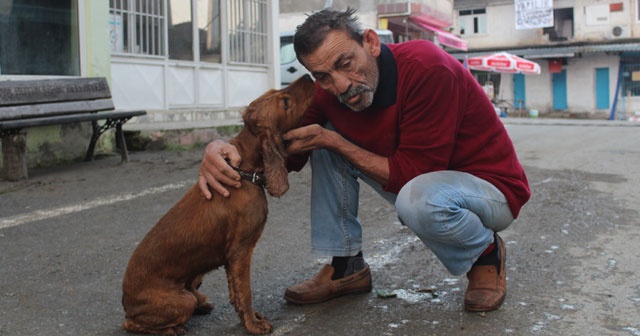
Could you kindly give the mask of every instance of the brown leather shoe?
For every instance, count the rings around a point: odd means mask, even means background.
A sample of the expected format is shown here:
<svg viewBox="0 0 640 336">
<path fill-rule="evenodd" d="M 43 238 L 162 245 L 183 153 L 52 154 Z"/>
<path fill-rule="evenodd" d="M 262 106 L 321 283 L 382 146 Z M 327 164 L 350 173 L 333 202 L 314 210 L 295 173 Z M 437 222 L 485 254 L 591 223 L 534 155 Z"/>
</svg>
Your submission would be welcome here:
<svg viewBox="0 0 640 336">
<path fill-rule="evenodd" d="M 495 238 L 499 254 L 499 268 L 495 265 L 475 265 L 467 274 L 469 281 L 464 300 L 464 306 L 465 310 L 473 312 L 483 312 L 495 310 L 499 308 L 503 302 L 506 294 L 506 267 L 505 269 L 506 249 L 503 241 L 496 233 Z"/>
<path fill-rule="evenodd" d="M 287 301 L 297 304 L 310 304 L 323 302 L 344 295 L 370 292 L 372 288 L 371 274 L 368 264 L 364 269 L 343 278 L 335 280 L 331 279 L 335 269 L 330 265 L 325 265 L 319 273 L 314 278 L 292 286 L 287 289 L 284 296 Z"/>
</svg>

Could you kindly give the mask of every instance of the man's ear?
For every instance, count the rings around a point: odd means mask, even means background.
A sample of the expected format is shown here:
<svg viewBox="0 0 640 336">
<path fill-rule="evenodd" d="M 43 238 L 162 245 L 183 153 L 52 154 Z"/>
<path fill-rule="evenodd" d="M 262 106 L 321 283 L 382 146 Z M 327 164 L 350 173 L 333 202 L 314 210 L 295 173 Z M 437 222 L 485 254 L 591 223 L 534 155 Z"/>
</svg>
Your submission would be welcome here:
<svg viewBox="0 0 640 336">
<path fill-rule="evenodd" d="M 370 52 L 373 57 L 378 57 L 380 54 L 381 47 L 379 38 L 376 32 L 372 29 L 365 29 L 363 33 L 363 40 L 364 48 Z"/>
</svg>

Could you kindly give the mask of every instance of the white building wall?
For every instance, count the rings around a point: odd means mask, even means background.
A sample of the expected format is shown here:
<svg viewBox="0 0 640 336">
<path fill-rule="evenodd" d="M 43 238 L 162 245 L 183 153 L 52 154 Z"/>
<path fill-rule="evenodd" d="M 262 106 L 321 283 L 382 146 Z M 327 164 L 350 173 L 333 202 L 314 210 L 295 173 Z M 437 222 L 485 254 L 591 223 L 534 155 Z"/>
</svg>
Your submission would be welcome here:
<svg viewBox="0 0 640 336">
<path fill-rule="evenodd" d="M 553 111 L 553 100 L 552 75 L 547 71 L 543 70 L 540 75 L 528 75 L 525 80 L 526 92 L 526 105 L 528 109 L 534 109 L 539 111 L 539 113 L 547 113 Z M 541 63 L 541 66 L 544 70 L 545 65 Z"/>
<path fill-rule="evenodd" d="M 580 114 L 608 114 L 615 98 L 615 84 L 617 80 L 619 61 L 617 56 L 608 56 L 600 54 L 592 54 L 577 58 L 570 58 L 567 65 L 563 67 L 567 74 L 567 96 L 568 112 Z M 553 75 L 546 70 L 546 61 L 539 60 L 543 69 L 541 75 L 526 75 L 526 101 L 528 109 L 535 109 L 542 113 L 550 113 L 554 112 L 553 103 Z M 596 87 L 595 76 L 597 68 L 608 68 L 610 79 L 610 103 L 608 109 L 596 110 Z M 503 89 L 503 99 L 512 100 L 513 96 L 512 75 L 503 75 L 501 85 Z"/>
<path fill-rule="evenodd" d="M 508 5 L 499 5 L 486 7 L 487 14 L 487 34 L 478 34 L 472 35 L 466 34 L 461 36 L 468 42 L 470 48 L 478 49 L 487 48 L 512 47 L 522 45 L 529 45 L 542 43 L 539 29 L 515 30 L 515 13 L 514 4 Z M 490 18 L 502 18 L 499 20 L 495 20 Z"/>
<path fill-rule="evenodd" d="M 574 24 L 574 31 L 577 40 L 584 41 L 597 41 L 615 39 L 611 33 L 612 26 L 620 26 L 624 28 L 624 35 L 618 38 L 626 38 L 640 36 L 640 22 L 636 19 L 638 6 L 637 1 L 629 0 L 623 0 L 612 2 L 608 1 L 588 0 L 583 0 L 579 1 L 575 1 Z M 612 3 L 622 3 L 622 10 L 618 11 L 608 12 L 608 6 Z M 598 20 L 593 20 L 595 15 Z"/>
<path fill-rule="evenodd" d="M 165 101 L 165 85 L 164 65 L 157 63 L 138 62 L 134 59 L 112 56 L 111 61 L 112 94 L 114 103 L 117 109 L 127 110 L 138 109 L 152 110 L 157 109 L 164 109 L 167 105 Z"/>
<path fill-rule="evenodd" d="M 615 94 L 615 85 L 617 78 L 619 60 L 617 56 L 608 56 L 600 54 L 601 55 L 586 55 L 581 58 L 574 58 L 569 60 L 569 66 L 571 70 L 567 72 L 567 86 L 568 104 L 571 108 L 571 111 L 577 113 L 594 113 L 599 112 L 604 113 L 608 113 L 609 109 L 603 110 L 595 110 L 596 102 L 596 68 L 608 68 L 610 79 L 610 106 L 612 105 Z"/>
<path fill-rule="evenodd" d="M 526 111 L 515 111 L 510 107 L 509 114 L 514 113 L 521 116 L 525 115 L 529 109 L 535 109 L 541 112 L 547 111 L 552 108 L 551 104 L 547 103 L 552 98 L 551 89 L 551 77 L 549 73 L 543 72 L 539 75 L 525 75 L 525 89 Z M 512 104 L 514 103 L 514 75 L 510 74 L 501 74 L 500 89 L 498 100 L 503 100 Z"/>
<path fill-rule="evenodd" d="M 264 72 L 257 70 L 247 68 L 243 69 L 238 68 L 236 69 L 231 69 L 229 72 L 227 85 L 233 90 L 229 90 L 229 107 L 236 108 L 242 107 L 248 105 L 253 100 L 259 96 L 271 87 L 273 87 Z"/>
<path fill-rule="evenodd" d="M 636 1 L 630 0 L 614 1 L 622 4 L 622 11 L 608 12 L 611 1 L 591 0 L 573 0 L 554 1 L 554 9 L 573 8 L 574 16 L 573 26 L 574 36 L 570 41 L 598 41 L 615 39 L 610 32 L 615 25 L 623 28 L 625 34 L 618 38 L 627 38 L 640 36 L 640 21 L 636 19 L 638 5 Z M 500 3 L 487 6 L 487 34 L 471 35 L 467 34 L 462 36 L 469 43 L 469 47 L 473 49 L 526 46 L 533 45 L 557 45 L 557 42 L 549 41 L 548 36 L 542 33 L 542 28 L 519 30 L 515 30 L 515 7 L 513 2 L 509 3 Z M 586 12 L 599 13 L 599 20 L 588 22 Z M 484 4 L 478 4 L 476 8 L 482 8 Z"/>
</svg>

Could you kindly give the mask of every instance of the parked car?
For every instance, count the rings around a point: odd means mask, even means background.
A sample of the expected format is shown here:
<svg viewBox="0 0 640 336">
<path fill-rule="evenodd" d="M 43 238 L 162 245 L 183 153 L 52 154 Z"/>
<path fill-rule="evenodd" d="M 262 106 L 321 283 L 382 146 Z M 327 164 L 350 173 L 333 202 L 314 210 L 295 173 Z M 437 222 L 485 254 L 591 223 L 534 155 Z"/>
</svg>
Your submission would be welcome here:
<svg viewBox="0 0 640 336">
<path fill-rule="evenodd" d="M 296 57 L 293 45 L 294 31 L 280 33 L 280 60 L 281 82 L 281 86 L 287 86 L 296 79 L 305 74 L 310 73 L 298 61 Z M 393 36 L 391 31 L 387 30 L 374 30 L 378 33 L 381 43 L 393 43 Z"/>
<path fill-rule="evenodd" d="M 392 32 L 389 30 L 380 30 L 376 29 L 375 31 L 376 31 L 378 35 L 381 42 L 387 44 L 394 43 L 393 36 Z"/>
</svg>

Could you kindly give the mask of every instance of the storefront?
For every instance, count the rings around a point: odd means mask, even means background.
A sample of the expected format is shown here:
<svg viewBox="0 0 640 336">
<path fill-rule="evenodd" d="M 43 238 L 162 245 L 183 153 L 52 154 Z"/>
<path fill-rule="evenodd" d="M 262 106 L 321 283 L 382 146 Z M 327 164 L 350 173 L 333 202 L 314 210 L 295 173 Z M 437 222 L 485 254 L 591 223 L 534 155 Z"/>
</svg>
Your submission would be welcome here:
<svg viewBox="0 0 640 336">
<path fill-rule="evenodd" d="M 428 7 L 426 4 L 411 2 L 387 3 L 378 5 L 377 9 L 378 13 L 378 26 L 382 29 L 387 29 L 392 31 L 397 42 L 419 39 L 423 39 L 431 41 L 447 50 L 467 50 L 467 42 L 449 31 L 449 29 L 452 25 L 452 9 L 449 1 L 440 1 Z"/>
</svg>

